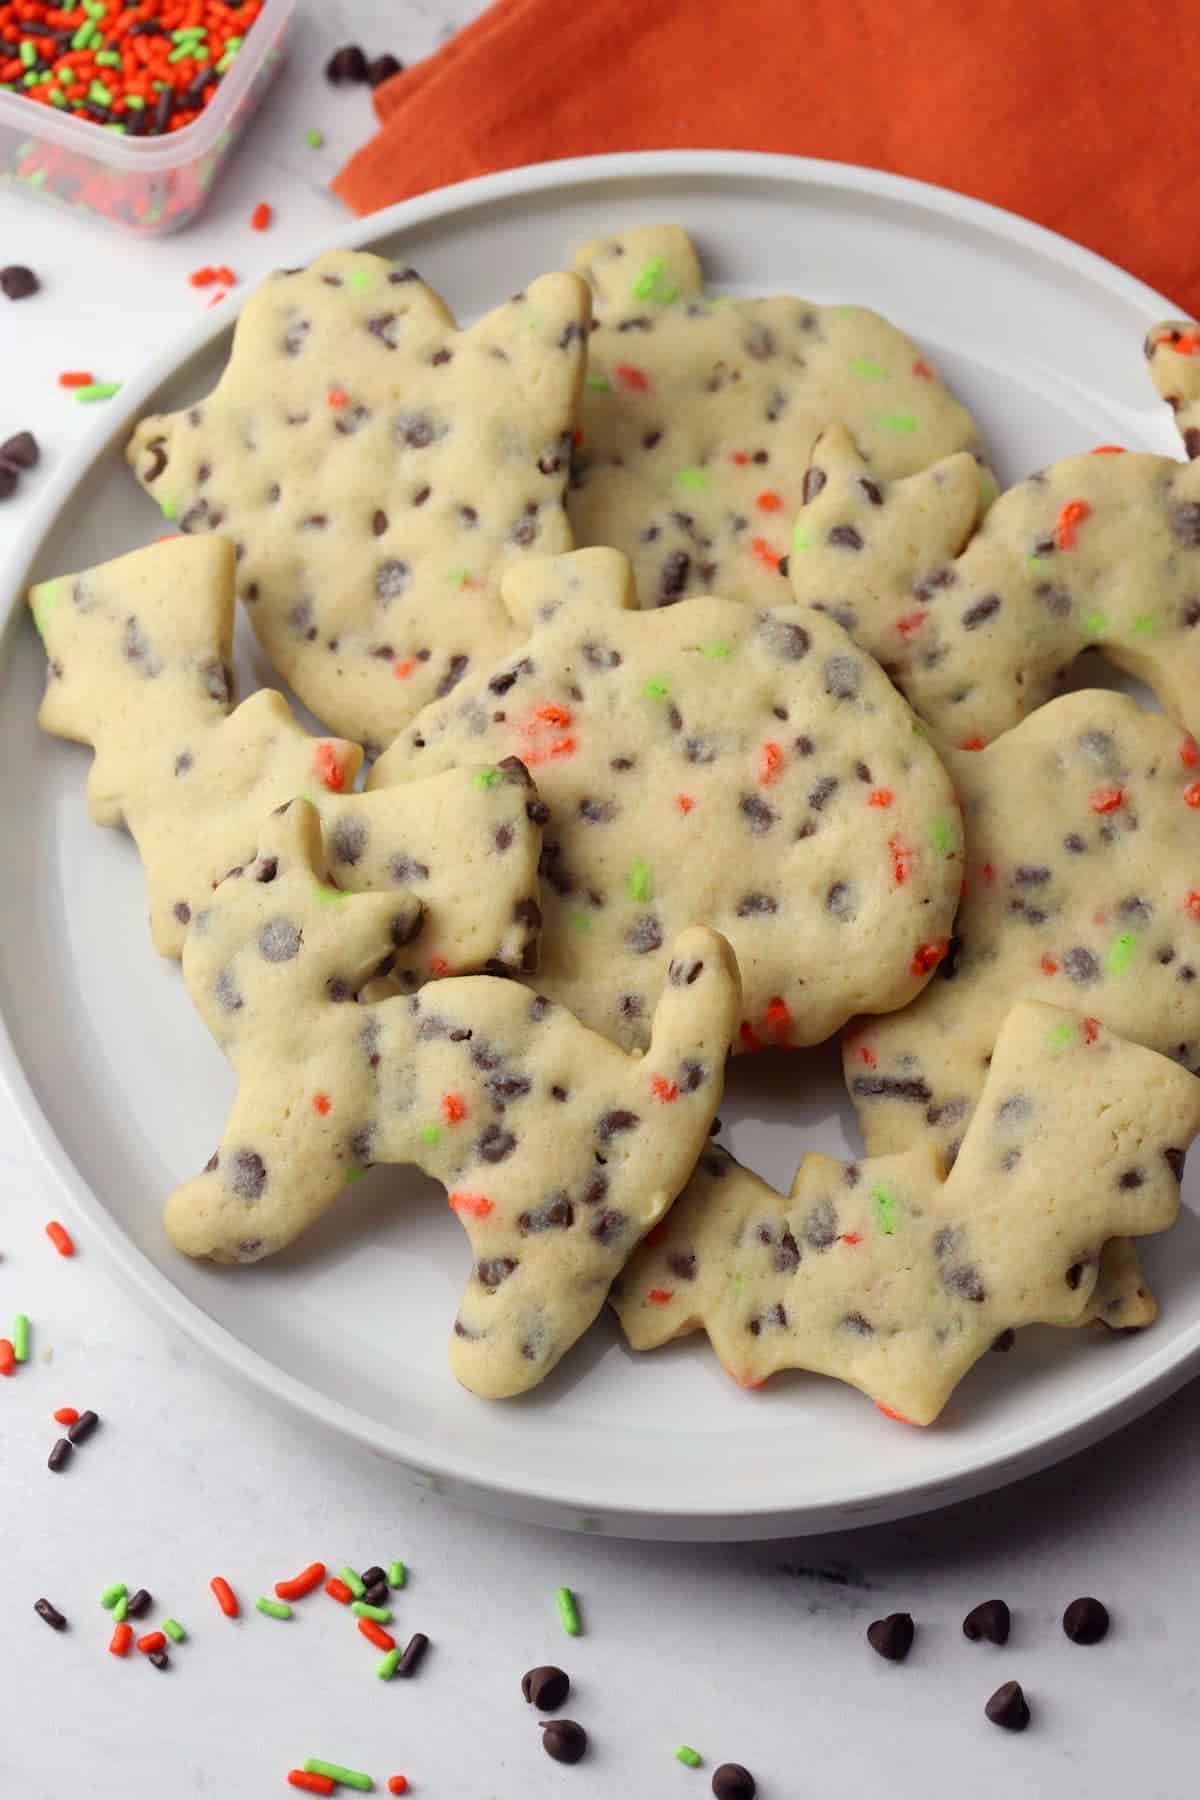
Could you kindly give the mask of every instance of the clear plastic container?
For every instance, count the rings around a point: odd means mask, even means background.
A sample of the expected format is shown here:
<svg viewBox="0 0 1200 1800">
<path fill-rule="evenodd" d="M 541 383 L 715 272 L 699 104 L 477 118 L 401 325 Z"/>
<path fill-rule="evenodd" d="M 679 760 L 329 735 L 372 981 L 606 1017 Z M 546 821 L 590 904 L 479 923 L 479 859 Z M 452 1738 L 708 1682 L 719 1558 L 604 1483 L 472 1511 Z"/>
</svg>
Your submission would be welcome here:
<svg viewBox="0 0 1200 1800">
<path fill-rule="evenodd" d="M 0 185 L 75 210 L 82 208 L 124 230 L 143 236 L 163 235 L 189 224 L 202 211 L 225 158 L 261 100 L 280 64 L 296 0 L 268 0 L 211 101 L 194 121 L 177 132 L 157 137 L 128 137 L 12 93 L 0 93 Z"/>
</svg>

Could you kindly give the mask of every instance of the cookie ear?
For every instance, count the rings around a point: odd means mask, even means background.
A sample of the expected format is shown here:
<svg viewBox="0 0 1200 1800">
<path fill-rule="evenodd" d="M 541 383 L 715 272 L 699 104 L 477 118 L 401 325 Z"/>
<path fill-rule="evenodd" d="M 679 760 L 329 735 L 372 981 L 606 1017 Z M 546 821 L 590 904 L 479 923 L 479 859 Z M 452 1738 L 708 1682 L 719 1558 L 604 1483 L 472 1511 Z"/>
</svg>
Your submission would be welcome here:
<svg viewBox="0 0 1200 1800">
<path fill-rule="evenodd" d="M 1153 327 L 1145 341 L 1145 352 L 1150 364 L 1151 377 L 1158 392 L 1172 409 L 1187 457 L 1192 460 L 1200 457 L 1200 324 L 1186 320 L 1170 320 Z"/>
<path fill-rule="evenodd" d="M 704 294 L 704 276 L 694 246 L 685 231 L 675 225 L 653 225 L 633 229 L 618 236 L 593 240 L 577 250 L 573 265 L 595 293 L 598 304 L 608 311 L 642 312 Z"/>
<path fill-rule="evenodd" d="M 671 944 L 666 984 L 654 1011 L 650 1040 L 643 1062 L 652 1084 L 663 1083 L 665 1090 L 691 1091 L 704 1077 L 723 1068 L 727 1047 L 734 1035 L 741 1006 L 741 985 L 737 962 L 729 942 L 719 933 L 696 925 L 680 933 Z"/>
<path fill-rule="evenodd" d="M 624 611 L 637 611 L 639 604 L 630 563 L 622 553 L 611 549 L 597 547 L 511 565 L 503 576 L 501 586 L 502 599 L 515 625 L 528 636 L 555 618 L 565 607 L 599 616 Z"/>
</svg>

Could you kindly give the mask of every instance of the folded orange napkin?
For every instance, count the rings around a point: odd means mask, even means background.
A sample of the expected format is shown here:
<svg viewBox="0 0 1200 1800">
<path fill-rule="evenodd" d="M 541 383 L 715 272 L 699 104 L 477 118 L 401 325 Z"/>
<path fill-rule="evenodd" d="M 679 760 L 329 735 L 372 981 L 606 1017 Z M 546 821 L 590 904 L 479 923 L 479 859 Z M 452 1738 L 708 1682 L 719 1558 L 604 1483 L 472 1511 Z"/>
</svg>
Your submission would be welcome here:
<svg viewBox="0 0 1200 1800">
<path fill-rule="evenodd" d="M 1200 161 L 1200 32 L 1191 9 L 1177 2 L 1144 9 L 1125 0 L 905 0 L 570 0 L 501 0 L 433 56 L 390 80 L 374 96 L 382 129 L 341 171 L 334 189 L 358 213 L 488 171 L 581 154 L 652 148 L 713 147 L 796 153 L 870 165 L 959 189 L 1048 225 L 1132 270 L 1185 309 L 1200 309 L 1200 243 L 1195 197 Z"/>
</svg>

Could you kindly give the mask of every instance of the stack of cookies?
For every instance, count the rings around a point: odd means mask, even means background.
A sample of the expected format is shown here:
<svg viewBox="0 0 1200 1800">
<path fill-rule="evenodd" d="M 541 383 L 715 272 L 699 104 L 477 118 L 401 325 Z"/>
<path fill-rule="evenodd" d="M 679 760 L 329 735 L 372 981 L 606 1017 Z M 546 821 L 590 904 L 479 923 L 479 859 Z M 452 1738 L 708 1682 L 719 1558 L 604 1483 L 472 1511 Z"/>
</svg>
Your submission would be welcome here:
<svg viewBox="0 0 1200 1800">
<path fill-rule="evenodd" d="M 1200 465 L 1098 446 L 997 495 L 974 421 L 907 337 L 865 308 L 709 296 L 693 245 L 677 227 L 646 227 L 594 244 L 466 330 L 410 268 L 340 251 L 266 281 L 241 314 L 226 372 L 205 402 L 137 425 L 127 461 L 178 535 L 30 592 L 49 667 L 41 725 L 94 748 L 88 799 L 96 823 L 128 828 L 143 858 L 154 948 L 181 961 L 189 995 L 239 1075 L 236 1103 L 209 1164 L 167 1198 L 166 1227 L 181 1252 L 244 1264 L 286 1246 L 373 1164 L 416 1164 L 442 1182 L 471 1243 L 471 1271 L 449 1343 L 453 1373 L 476 1394 L 505 1398 L 540 1383 L 610 1300 L 632 1345 L 645 1350 L 699 1327 L 744 1386 L 796 1366 L 854 1383 L 894 1417 L 929 1423 L 978 1356 L 1024 1323 L 1146 1325 L 1155 1311 L 1129 1240 L 1170 1226 L 1200 1101 L 1200 749 L 1188 728 L 1200 677 Z M 802 1083 L 806 1048 L 839 1033 L 868 1156 L 850 1164 L 806 1154 L 786 1196 L 709 1144 L 728 1056 L 785 1047 Z M 1151 369 L 1193 452 L 1200 448 L 1200 332 L 1168 324 L 1150 335 Z M 273 687 L 235 703 L 231 642 L 239 600 L 280 680 L 334 735 L 313 737 Z M 1150 685 L 1161 712 L 1105 690 L 1059 694 L 1073 659 L 1090 646 Z"/>
</svg>

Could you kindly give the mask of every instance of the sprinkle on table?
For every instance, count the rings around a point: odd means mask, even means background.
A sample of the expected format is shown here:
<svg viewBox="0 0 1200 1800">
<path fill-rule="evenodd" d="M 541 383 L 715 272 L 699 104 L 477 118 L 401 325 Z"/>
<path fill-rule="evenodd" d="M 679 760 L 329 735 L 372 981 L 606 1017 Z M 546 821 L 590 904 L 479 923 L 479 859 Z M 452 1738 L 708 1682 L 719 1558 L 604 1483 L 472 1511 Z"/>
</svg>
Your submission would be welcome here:
<svg viewBox="0 0 1200 1800">
<path fill-rule="evenodd" d="M 160 1630 L 154 1630 L 145 1634 L 135 1642 L 139 1652 L 148 1655 L 165 1650 L 166 1640 L 165 1633 Z"/>
<path fill-rule="evenodd" d="M 72 371 L 68 370 L 60 373 L 57 379 L 60 387 L 67 389 L 79 388 L 89 386 L 94 382 L 94 375 L 89 371 Z"/>
<path fill-rule="evenodd" d="M 162 1629 L 168 1638 L 177 1644 L 185 1640 L 187 1635 L 184 1627 L 173 1617 L 169 1617 L 163 1620 Z"/>
<path fill-rule="evenodd" d="M 275 1582 L 274 1591 L 277 1598 L 284 1601 L 291 1601 L 305 1596 L 324 1581 L 326 1573 L 325 1565 L 320 1562 L 314 1562 L 293 1579 Z"/>
<path fill-rule="evenodd" d="M 14 1319 L 11 1339 L 15 1361 L 20 1364 L 29 1360 L 30 1339 L 30 1323 L 27 1315 L 19 1312 Z"/>
<path fill-rule="evenodd" d="M 60 1255 L 64 1257 L 72 1257 L 75 1253 L 75 1245 L 69 1234 L 60 1222 L 52 1219 L 45 1227 L 45 1233 Z"/>
<path fill-rule="evenodd" d="M 376 1648 L 389 1653 L 396 1651 L 396 1640 L 378 1624 L 369 1618 L 358 1618 L 358 1632 Z"/>
<path fill-rule="evenodd" d="M 306 1758 L 303 1766 L 304 1772 L 324 1776 L 332 1782 L 364 1792 L 370 1792 L 374 1786 L 370 1775 L 347 1767 L 315 1758 Z"/>
<path fill-rule="evenodd" d="M 66 1437 L 57 1439 L 54 1444 L 47 1460 L 47 1467 L 52 1472 L 61 1472 L 69 1461 L 73 1452 L 73 1447 Z"/>
<path fill-rule="evenodd" d="M 365 1585 L 355 1571 L 348 1566 L 344 1566 L 338 1572 L 341 1580 L 351 1591 L 355 1598 L 361 1600 L 365 1592 Z"/>
<path fill-rule="evenodd" d="M 311 149 L 319 149 L 323 147 L 325 141 L 323 133 L 317 128 L 311 127 L 305 131 L 305 142 Z"/>
<path fill-rule="evenodd" d="M 108 1647 L 111 1654 L 120 1657 L 126 1656 L 131 1646 L 133 1638 L 133 1629 L 127 1622 L 120 1622 L 116 1625 L 110 1638 Z"/>
<path fill-rule="evenodd" d="M 278 1620 L 290 1620 L 293 1616 L 293 1608 L 285 1601 L 274 1600 L 261 1595 L 255 1602 L 256 1610 L 265 1615 Z"/>
<path fill-rule="evenodd" d="M 0 1338 L 0 1376 L 10 1376 L 14 1373 L 16 1360 L 12 1341 L 6 1338 Z"/>
<path fill-rule="evenodd" d="M 214 1576 L 210 1582 L 210 1587 L 224 1615 L 230 1618 L 239 1617 L 239 1604 L 233 1591 L 226 1580 L 220 1576 Z"/>
<path fill-rule="evenodd" d="M 336 1784 L 331 1778 L 314 1772 L 297 1769 L 288 1771 L 287 1780 L 292 1787 L 308 1792 L 324 1795 L 334 1794 Z"/>
<path fill-rule="evenodd" d="M 120 391 L 121 383 L 99 383 L 93 382 L 87 385 L 76 387 L 74 391 L 76 402 L 88 404 L 110 399 Z"/>
<path fill-rule="evenodd" d="M 271 225 L 273 217 L 273 210 L 267 202 L 260 202 L 254 208 L 250 218 L 250 227 L 257 232 L 265 231 Z"/>
<path fill-rule="evenodd" d="M 371 1620 L 379 1624 L 387 1624 L 391 1619 L 392 1615 L 389 1607 L 369 1604 L 366 1600 L 354 1600 L 351 1605 L 351 1611 L 361 1619 Z"/>
<path fill-rule="evenodd" d="M 404 1587 L 406 1580 L 406 1567 L 403 1561 L 392 1561 L 388 1566 L 386 1576 L 388 1586 L 394 1589 Z"/>
<path fill-rule="evenodd" d="M 680 1744 L 674 1752 L 676 1760 L 691 1768 L 701 1767 L 703 1759 L 700 1753 L 687 1744 Z"/>
<path fill-rule="evenodd" d="M 390 1680 L 395 1674 L 401 1659 L 401 1651 L 394 1646 L 382 1658 L 376 1668 L 377 1677 L 382 1680 Z"/>
<path fill-rule="evenodd" d="M 346 1583 L 336 1576 L 328 1578 L 325 1584 L 325 1592 L 341 1604 L 345 1605 L 349 1604 L 353 1597 L 353 1591 Z"/>
<path fill-rule="evenodd" d="M 409 1792 L 409 1784 L 406 1776 L 402 1774 L 397 1774 L 389 1777 L 387 1784 L 389 1795 L 403 1795 Z"/>
<path fill-rule="evenodd" d="M 556 1591 L 556 1602 L 560 1620 L 564 1630 L 568 1635 L 577 1636 L 581 1634 L 581 1623 L 576 1598 L 571 1589 L 562 1585 Z"/>
<path fill-rule="evenodd" d="M 111 1611 L 119 1599 L 125 1598 L 128 1590 L 124 1582 L 113 1582 L 101 1593 L 100 1602 L 103 1608 Z"/>
<path fill-rule="evenodd" d="M 75 1408 L 69 1406 L 56 1409 L 52 1416 L 56 1422 L 65 1426 L 70 1426 L 77 1422 L 80 1415 Z"/>
<path fill-rule="evenodd" d="M 121 1623 L 128 1617 L 129 1604 L 127 1599 L 123 1594 L 116 1602 L 112 1609 L 112 1616 L 114 1623 Z"/>
<path fill-rule="evenodd" d="M 153 1602 L 149 1591 L 139 1587 L 129 1599 L 127 1605 L 127 1613 L 130 1618 L 138 1618 L 148 1611 Z"/>
</svg>

